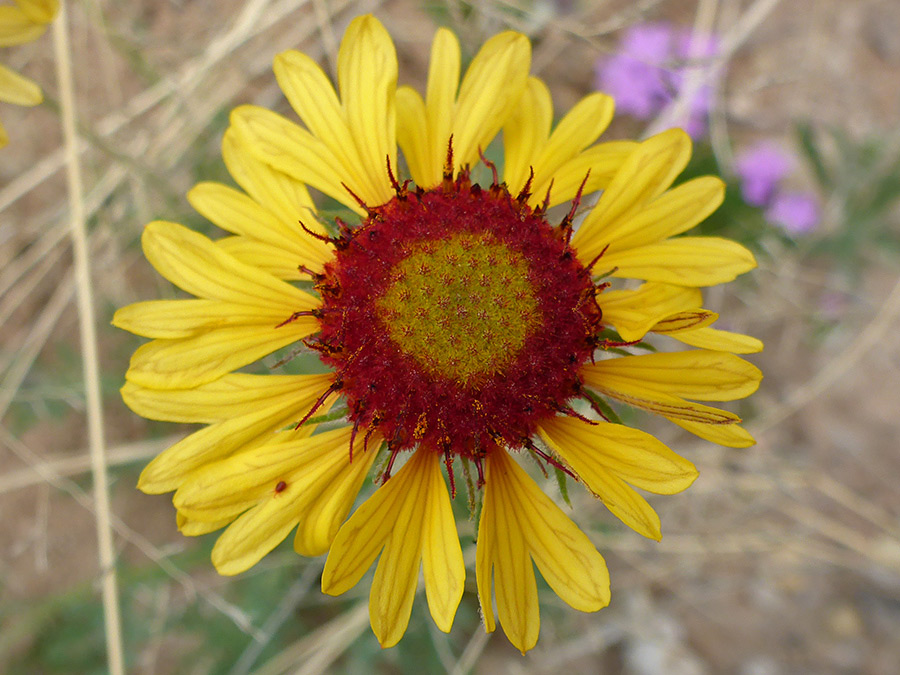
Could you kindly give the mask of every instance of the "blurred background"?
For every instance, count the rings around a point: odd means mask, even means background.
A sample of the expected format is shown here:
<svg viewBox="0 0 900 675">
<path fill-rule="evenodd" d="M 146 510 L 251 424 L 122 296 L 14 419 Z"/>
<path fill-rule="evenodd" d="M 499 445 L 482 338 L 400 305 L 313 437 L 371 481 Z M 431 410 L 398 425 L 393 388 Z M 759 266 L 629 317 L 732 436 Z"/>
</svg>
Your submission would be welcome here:
<svg viewBox="0 0 900 675">
<path fill-rule="evenodd" d="M 484 0 L 134 0 L 70 2 L 68 58 L 74 69 L 88 247 L 96 311 L 113 531 L 126 666 L 132 673 L 559 673 L 705 674 L 896 673 L 900 659 L 900 422 L 900 4 L 893 0 Z M 474 523 L 457 515 L 470 568 L 466 593 L 449 637 L 434 628 L 420 593 L 407 635 L 397 647 L 381 651 L 368 626 L 366 581 L 341 598 L 323 597 L 317 585 L 324 559 L 300 559 L 287 543 L 239 578 L 218 577 L 208 558 L 216 534 L 190 539 L 178 534 L 169 495 L 146 496 L 134 488 L 145 461 L 186 433 L 186 426 L 149 422 L 129 412 L 118 395 L 130 355 L 141 341 L 108 325 L 114 309 L 133 301 L 174 295 L 139 252 L 142 225 L 158 217 L 210 231 L 183 196 L 197 180 L 229 181 L 218 149 L 231 107 L 248 101 L 287 112 L 271 71 L 273 54 L 292 47 L 311 53 L 332 74 L 339 37 L 354 15 L 375 12 L 395 39 L 402 83 L 424 87 L 431 37 L 440 24 L 457 32 L 467 61 L 485 38 L 508 27 L 530 35 L 534 48 L 532 72 L 550 84 L 557 116 L 597 88 L 617 96 L 617 117 L 604 139 L 642 137 L 673 125 L 686 126 L 695 140 L 695 156 L 686 174 L 719 173 L 730 183 L 726 203 L 701 229 L 740 240 L 756 252 L 760 269 L 706 295 L 706 306 L 723 314 L 719 326 L 761 337 L 767 349 L 749 358 L 766 373 L 760 392 L 737 408 L 759 441 L 750 449 L 726 449 L 698 441 L 653 418 L 637 421 L 698 464 L 702 477 L 683 495 L 651 500 L 662 517 L 664 538 L 657 544 L 628 531 L 576 485 L 571 488 L 572 515 L 607 557 L 612 579 L 613 603 L 596 615 L 572 611 L 542 584 L 542 633 L 536 649 L 522 657 L 499 631 L 487 637 L 481 628 L 472 572 Z M 47 101 L 39 108 L 0 107 L 11 141 L 0 157 L 0 673 L 105 673 L 107 668 L 82 362 L 66 196 L 66 164 L 52 32 L 33 44 L 0 50 L 0 60 L 41 83 Z"/>
</svg>

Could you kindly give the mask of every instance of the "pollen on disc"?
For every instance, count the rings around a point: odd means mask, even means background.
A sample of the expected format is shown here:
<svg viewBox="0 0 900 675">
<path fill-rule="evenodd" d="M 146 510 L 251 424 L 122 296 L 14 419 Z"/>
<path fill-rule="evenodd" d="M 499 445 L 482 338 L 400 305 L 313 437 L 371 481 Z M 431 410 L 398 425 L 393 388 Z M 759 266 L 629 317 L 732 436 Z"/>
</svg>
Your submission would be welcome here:
<svg viewBox="0 0 900 675">
<path fill-rule="evenodd" d="M 468 383 L 488 374 L 499 372 L 516 357 L 540 319 L 538 304 L 525 257 L 487 234 L 464 233 L 422 242 L 411 247 L 408 255 L 393 267 L 388 287 L 376 303 L 382 314 L 382 321 L 391 338 L 401 350 L 417 361 L 427 372 L 463 383 Z"/>
</svg>

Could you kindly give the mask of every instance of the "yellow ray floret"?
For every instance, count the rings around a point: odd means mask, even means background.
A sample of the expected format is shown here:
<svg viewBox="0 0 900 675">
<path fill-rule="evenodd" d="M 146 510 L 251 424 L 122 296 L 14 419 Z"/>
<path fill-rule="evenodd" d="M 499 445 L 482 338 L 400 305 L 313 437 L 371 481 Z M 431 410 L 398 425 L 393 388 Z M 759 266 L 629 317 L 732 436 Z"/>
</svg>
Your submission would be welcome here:
<svg viewBox="0 0 900 675">
<path fill-rule="evenodd" d="M 15 0 L 17 6 L 0 6 L 0 47 L 7 47 L 30 42 L 40 37 L 58 12 L 59 6 L 58 0 Z"/>
<path fill-rule="evenodd" d="M 316 298 L 256 268 L 245 264 L 223 251 L 207 238 L 177 224 L 157 221 L 146 226 L 142 240 L 145 255 L 160 273 L 179 287 L 210 302 L 201 304 L 182 301 L 155 301 L 134 305 L 118 310 L 112 324 L 141 335 L 162 336 L 168 331 L 181 336 L 175 339 L 157 339 L 139 348 L 132 357 L 127 379 L 143 386 L 161 388 L 183 388 L 203 384 L 250 363 L 315 331 L 318 325 L 312 317 L 305 316 L 280 327 L 294 312 L 311 310 L 319 304 Z M 167 329 L 165 319 L 166 313 L 174 319 Z"/>
<path fill-rule="evenodd" d="M 309 184 L 361 214 L 362 210 L 353 195 L 372 206 L 387 202 L 393 194 L 388 173 L 388 162 L 396 169 L 396 125 L 395 100 L 397 61 L 394 46 L 384 27 L 374 17 L 366 15 L 353 20 L 343 38 L 338 57 L 338 79 L 340 99 L 320 67 L 307 56 L 295 51 L 286 52 L 276 57 L 274 69 L 279 83 L 288 99 L 305 124 L 305 129 L 284 117 L 257 106 L 242 106 L 232 111 L 231 124 L 238 139 L 257 159 L 303 183 Z"/>
<path fill-rule="evenodd" d="M 731 241 L 714 237 L 691 237 L 669 238 L 693 227 L 718 207 L 723 198 L 724 188 L 721 180 L 713 177 L 698 178 L 665 192 L 685 166 L 690 156 L 690 139 L 682 130 L 672 129 L 644 141 L 627 158 L 592 211 L 587 215 L 572 240 L 581 261 L 587 264 L 603 253 L 595 268 L 596 272 L 609 271 L 613 276 L 657 281 L 686 286 L 704 286 L 726 282 L 755 267 L 755 259 L 747 249 Z"/>
<path fill-rule="evenodd" d="M 682 330 L 670 333 L 671 337 L 692 346 L 705 349 L 724 351 L 739 354 L 748 354 L 761 352 L 764 344 L 758 339 L 750 336 L 708 327 L 697 327 L 699 328 Z"/>
<path fill-rule="evenodd" d="M 690 345 L 700 348 L 742 354 L 755 353 L 763 350 L 762 342 L 755 338 L 710 327 L 719 315 L 701 307 L 702 297 L 700 289 L 655 282 L 648 282 L 635 289 L 610 291 L 605 292 L 599 298 L 603 313 L 604 322 L 611 324 L 626 342 L 640 340 L 649 332 L 664 334 Z"/>
<path fill-rule="evenodd" d="M 714 437 L 722 444 L 732 447 L 745 447 L 753 443 L 752 437 L 736 425 L 742 420 L 733 413 L 697 403 L 690 399 L 710 401 L 731 401 L 749 396 L 758 388 L 762 375 L 758 368 L 731 353 L 709 350 L 694 350 L 685 352 L 636 355 L 604 360 L 584 366 L 582 373 L 587 386 L 610 397 L 663 416 L 703 438 Z M 735 430 L 710 430 L 710 426 L 736 426 Z"/>
<path fill-rule="evenodd" d="M 259 447 L 244 450 L 234 456 L 208 465 L 188 478 L 176 493 L 173 501 L 183 518 L 203 521 L 220 522 L 241 514 L 219 538 L 213 550 L 212 559 L 219 573 L 231 575 L 245 571 L 280 543 L 294 527 L 299 525 L 295 546 L 305 555 L 320 555 L 326 551 L 351 507 L 374 459 L 379 440 L 367 445 L 361 435 L 355 439 L 351 460 L 350 441 L 353 428 L 346 427 L 304 438 L 293 434 L 285 434 Z"/>
<path fill-rule="evenodd" d="M 59 6 L 58 0 L 16 0 L 16 6 L 0 6 L 0 47 L 14 46 L 32 41 L 40 37 L 58 12 Z M 20 75 L 0 64 L 0 102 L 9 103 L 22 106 L 36 106 L 44 100 L 39 86 L 30 79 Z M 0 148 L 5 146 L 9 139 L 4 127 L 0 123 Z"/>
<path fill-rule="evenodd" d="M 521 33 L 503 32 L 489 39 L 475 56 L 460 85 L 460 49 L 456 37 L 447 29 L 438 29 L 434 39 L 425 101 L 415 90 L 402 86 L 397 90 L 398 142 L 403 151 L 414 181 L 421 187 L 430 188 L 440 183 L 450 138 L 453 137 L 454 169 L 477 162 L 479 150 L 485 150 L 518 103 L 527 79 L 531 53 L 530 42 Z"/>
<path fill-rule="evenodd" d="M 661 322 L 666 321 L 671 317 L 698 310 L 701 306 L 702 296 L 700 289 L 652 282 L 648 282 L 635 289 L 607 291 L 597 298 L 602 308 L 604 322 L 612 325 L 625 341 L 634 341 L 642 339 L 648 332 L 657 328 Z M 712 312 L 697 316 L 698 322 L 705 324 Z"/>
<path fill-rule="evenodd" d="M 5 67 L 0 64 L 0 101 L 22 106 L 33 106 L 39 104 L 44 100 L 39 86 L 28 78 L 24 77 Z"/>
<path fill-rule="evenodd" d="M 501 625 L 510 642 L 523 652 L 532 648 L 537 641 L 540 623 L 536 582 L 532 565 L 532 558 L 544 578 L 557 595 L 575 609 L 588 612 L 600 610 L 609 603 L 609 578 L 605 562 L 588 538 L 534 482 L 505 451 L 499 449 L 487 456 L 484 500 L 479 524 L 476 569 L 478 592 L 486 629 L 490 633 L 496 628 L 492 599 L 495 583 L 497 608 Z"/>
<path fill-rule="evenodd" d="M 229 232 L 253 240 L 259 245 L 264 245 L 267 256 L 283 256 L 292 261 L 294 272 L 300 264 L 319 273 L 331 256 L 326 244 L 304 233 L 298 234 L 294 227 L 290 227 L 247 195 L 230 187 L 216 183 L 200 183 L 189 191 L 188 199 L 195 210 L 216 225 Z M 296 213 L 296 221 L 314 222 L 315 218 L 310 211 Z"/>
<path fill-rule="evenodd" d="M 213 532 L 224 527 L 233 521 L 233 518 L 229 518 L 218 521 L 210 522 L 199 521 L 191 519 L 181 513 L 176 511 L 176 525 L 179 531 L 186 536 L 199 536 Z"/>
<path fill-rule="evenodd" d="M 283 116 L 258 106 L 244 105 L 233 109 L 230 116 L 231 129 L 239 140 L 242 147 L 247 147 L 256 159 L 289 176 L 331 197 L 361 215 L 365 212 L 348 192 L 349 184 L 344 180 L 343 167 L 320 139 Z"/>
<path fill-rule="evenodd" d="M 49 24 L 55 17 L 59 10 L 59 0 L 14 0 L 20 10 L 27 16 L 30 21 L 40 24 Z"/>
<path fill-rule="evenodd" d="M 560 121 L 552 132 L 553 110 L 550 92 L 539 78 L 530 77 L 523 96 L 504 128 L 504 179 L 513 195 L 522 189 L 533 170 L 530 202 L 532 206 L 542 204 L 549 193 L 550 199 L 547 205 L 552 206 L 573 199 L 584 182 L 583 195 L 606 187 L 627 156 L 637 147 L 637 143 L 630 141 L 609 142 L 588 148 L 605 130 L 612 118 L 614 106 L 612 98 L 600 93 L 590 94 L 577 103 Z"/>
<path fill-rule="evenodd" d="M 342 527 L 334 541 L 322 575 L 322 588 L 325 593 L 338 595 L 353 587 L 381 553 L 370 592 L 369 609 L 373 631 L 384 648 L 398 643 L 407 628 L 417 585 L 420 563 L 423 567 L 428 604 L 436 625 L 446 633 L 450 630 L 464 587 L 465 569 L 448 493 L 440 470 L 441 456 L 427 448 L 418 449 L 401 470 L 364 503 Z"/>
<path fill-rule="evenodd" d="M 617 252 L 605 257 L 600 264 L 603 270 L 612 269 L 611 276 L 641 279 L 690 286 L 710 286 L 732 281 L 738 276 L 756 267 L 755 259 L 750 251 L 734 241 L 717 237 L 680 237 Z"/>
<path fill-rule="evenodd" d="M 539 430 L 541 436 L 598 498 L 624 523 L 644 536 L 657 540 L 661 538 L 660 521 L 654 510 L 629 484 L 657 494 L 673 494 L 688 488 L 698 475 L 693 464 L 675 453 L 651 435 L 622 425 L 601 422 L 591 425 L 577 419 L 557 417 L 543 423 Z"/>
<path fill-rule="evenodd" d="M 342 42 L 338 58 L 339 84 L 341 95 L 339 99 L 326 74 L 309 56 L 294 50 L 281 53 L 275 58 L 274 71 L 279 84 L 292 106 L 311 133 L 323 142 L 341 165 L 344 182 L 368 203 L 376 204 L 389 200 L 391 192 L 386 172 L 386 158 L 396 167 L 395 123 L 393 100 L 397 76 L 397 62 L 393 44 L 381 24 L 370 17 L 363 17 L 352 22 Z"/>
<path fill-rule="evenodd" d="M 241 145 L 239 138 L 234 129 L 230 128 L 223 134 L 222 155 L 228 171 L 240 187 L 255 201 L 278 218 L 281 224 L 299 237 L 308 237 L 308 233 L 300 224 L 301 219 L 311 213 L 315 213 L 315 206 L 305 184 L 283 173 L 256 159 L 251 150 Z M 324 233 L 324 227 L 314 218 L 311 222 L 303 222 L 305 228 L 314 232 Z"/>
<path fill-rule="evenodd" d="M 188 473 L 232 454 L 241 448 L 261 445 L 274 432 L 299 421 L 330 384 L 331 378 L 327 375 L 268 376 L 264 375 L 230 374 L 218 380 L 192 389 L 166 390 L 146 388 L 128 382 L 122 390 L 123 399 L 137 413 L 152 419 L 210 423 L 207 427 L 193 433 L 166 450 L 149 463 L 140 476 L 138 487 L 145 492 L 159 494 L 178 488 Z M 312 427 L 306 426 L 292 432 L 301 436 L 311 433 Z M 323 413 L 333 403 L 333 396 L 322 405 Z M 214 412 L 221 407 L 220 419 Z"/>
<path fill-rule="evenodd" d="M 729 401 L 747 397 L 756 391 L 762 378 L 762 372 L 755 366 L 737 356 L 719 351 L 701 350 L 634 355 L 602 360 L 586 367 L 592 382 L 603 382 L 612 389 L 617 383 L 626 380 L 654 390 L 668 393 L 690 399 L 709 401 Z"/>
</svg>

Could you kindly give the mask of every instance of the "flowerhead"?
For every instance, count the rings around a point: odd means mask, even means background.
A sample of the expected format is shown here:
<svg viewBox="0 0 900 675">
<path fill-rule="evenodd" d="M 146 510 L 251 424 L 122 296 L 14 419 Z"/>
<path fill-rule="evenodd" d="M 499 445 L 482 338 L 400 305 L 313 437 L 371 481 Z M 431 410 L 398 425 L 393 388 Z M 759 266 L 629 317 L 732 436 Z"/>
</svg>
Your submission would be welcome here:
<svg viewBox="0 0 900 675">
<path fill-rule="evenodd" d="M 670 26 L 664 23 L 649 23 L 632 26 L 624 35 L 618 52 L 611 57 L 598 63 L 596 76 L 597 88 L 611 95 L 615 100 L 619 112 L 633 115 L 640 119 L 649 119 L 672 100 L 671 76 L 666 70 L 666 64 L 672 58 L 673 32 Z"/>
<path fill-rule="evenodd" d="M 772 223 L 781 227 L 788 233 L 794 235 L 805 234 L 815 229 L 822 217 L 818 200 L 812 193 L 787 191 L 776 195 L 766 212 L 766 218 Z"/>
<path fill-rule="evenodd" d="M 377 560 L 369 601 L 371 625 L 382 646 L 393 646 L 407 629 L 421 567 L 428 605 L 437 627 L 449 632 L 463 592 L 466 572 L 452 506 L 460 476 L 468 478 L 481 505 L 476 550 L 476 581 L 486 630 L 500 623 L 511 642 L 524 652 L 535 644 L 540 626 L 533 561 L 554 592 L 576 609 L 596 612 L 609 602 L 609 578 L 601 553 L 523 468 L 533 463 L 559 470 L 585 484 L 619 518 L 646 537 L 660 538 L 660 518 L 635 488 L 665 495 L 683 490 L 697 477 L 694 466 L 647 433 L 616 423 L 607 399 L 650 410 L 704 438 L 739 448 L 753 442 L 735 414 L 696 401 L 727 401 L 747 396 L 758 386 L 760 371 L 734 354 L 760 350 L 758 340 L 712 328 L 717 315 L 701 307 L 700 287 L 728 281 L 756 265 L 746 248 L 719 238 L 678 236 L 704 219 L 722 201 L 722 181 L 708 176 L 670 187 L 690 156 L 690 140 L 673 129 L 644 142 L 595 143 L 612 117 L 612 99 L 599 93 L 584 98 L 556 124 L 547 85 L 529 74 L 530 44 L 522 34 L 504 32 L 487 40 L 462 76 L 459 43 L 446 29 L 435 34 L 425 95 L 397 84 L 397 59 L 392 40 L 377 19 L 365 15 L 352 21 L 340 45 L 337 91 L 313 59 L 293 50 L 275 57 L 275 77 L 303 125 L 255 105 L 236 108 L 223 140 L 223 159 L 240 189 L 203 182 L 188 194 L 195 209 L 231 235 L 214 241 L 174 223 L 154 221 L 143 232 L 144 253 L 160 273 L 195 298 L 140 302 L 117 311 L 114 324 L 152 340 L 135 351 L 121 394 L 131 408 L 149 418 L 208 425 L 166 450 L 145 468 L 138 485 L 150 494 L 173 491 L 179 526 L 189 536 L 226 528 L 213 549 L 213 562 L 222 574 L 242 573 L 294 531 L 294 550 L 303 555 L 327 555 L 322 590 L 337 595 L 355 586 Z M 315 374 L 272 374 L 247 368 L 281 349 L 316 353 L 328 371 Z M 652 333 L 700 348 L 681 352 L 619 355 Z M 329 221 L 318 215 L 307 186 L 340 202 L 352 216 Z M 375 464 L 378 488 L 348 517 L 367 475 Z M 482 154 L 502 130 L 502 174 Z M 578 205 L 601 189 L 602 197 L 575 228 Z M 569 203 L 568 215 L 550 221 L 548 208 Z M 640 280 L 637 287 L 612 288 L 619 278 Z M 474 179 L 479 161 L 489 179 Z"/>
<path fill-rule="evenodd" d="M 779 146 L 765 141 L 756 144 L 738 155 L 735 162 L 735 170 L 741 181 L 741 191 L 745 202 L 754 206 L 764 206 L 770 203 L 775 195 L 781 181 L 790 173 L 794 164 L 793 157 Z"/>
<path fill-rule="evenodd" d="M 681 120 L 677 121 L 692 138 L 698 138 L 705 134 L 707 117 L 711 107 L 712 95 L 711 76 L 706 72 L 712 59 L 720 53 L 718 39 L 713 35 L 697 35 L 688 31 L 678 30 L 663 21 L 632 25 L 624 34 L 617 53 L 609 58 L 598 61 L 596 68 L 596 88 L 614 97 L 619 112 L 633 115 L 639 119 L 646 120 L 663 113 L 681 96 L 691 73 L 700 71 L 701 84 L 693 91 L 688 93 L 689 99 Z"/>
<path fill-rule="evenodd" d="M 784 190 L 783 181 L 796 165 L 795 157 L 778 146 L 766 141 L 762 141 L 740 153 L 736 158 L 735 170 L 741 182 L 741 191 L 745 202 L 751 205 L 766 208 L 765 217 L 771 223 L 780 227 L 790 235 L 806 234 L 816 228 L 821 216 L 818 198 L 813 193 Z"/>
<path fill-rule="evenodd" d="M 0 6 L 0 47 L 12 46 L 32 41 L 41 36 L 58 11 L 58 0 L 15 0 L 15 6 Z M 22 106 L 32 106 L 40 104 L 43 99 L 41 91 L 37 84 L 0 64 L 0 102 L 10 103 Z M 2 124 L 0 124 L 0 148 L 8 144 L 8 136 Z"/>
</svg>

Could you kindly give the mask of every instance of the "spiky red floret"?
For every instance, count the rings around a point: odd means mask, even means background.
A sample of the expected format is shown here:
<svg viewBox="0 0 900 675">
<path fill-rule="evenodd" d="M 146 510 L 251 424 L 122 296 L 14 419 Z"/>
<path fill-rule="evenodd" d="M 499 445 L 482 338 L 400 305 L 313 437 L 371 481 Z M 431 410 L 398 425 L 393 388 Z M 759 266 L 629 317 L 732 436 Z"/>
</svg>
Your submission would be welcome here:
<svg viewBox="0 0 900 675">
<path fill-rule="evenodd" d="M 591 356 L 600 318 L 591 278 L 568 244 L 565 231 L 548 225 L 541 210 L 533 211 L 522 198 L 514 199 L 502 184 L 485 189 L 471 184 L 466 171 L 453 180 L 448 178 L 438 188 L 409 192 L 399 188 L 397 197 L 382 206 L 369 207 L 367 220 L 343 239 L 319 283 L 324 292 L 318 340 L 323 361 L 335 369 L 341 390 L 348 402 L 351 420 L 357 428 L 377 427 L 395 451 L 422 444 L 438 451 L 478 459 L 497 445 L 522 448 L 540 420 L 556 414 L 579 392 L 578 368 Z M 393 267 L 424 243 L 446 240 L 463 235 L 488 235 L 527 262 L 527 276 L 536 300 L 539 319 L 522 344 L 498 370 L 466 381 L 428 372 L 414 356 L 404 352 L 390 336 L 385 315 L 377 306 L 390 284 Z"/>
</svg>

